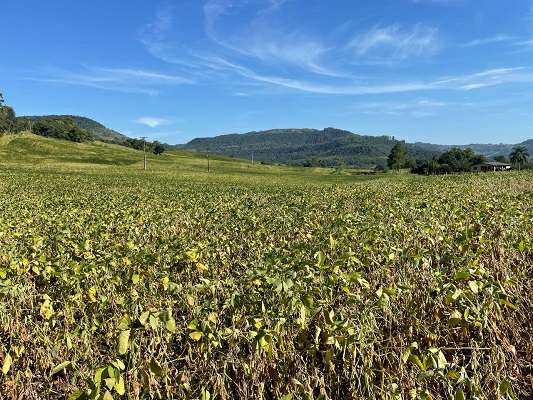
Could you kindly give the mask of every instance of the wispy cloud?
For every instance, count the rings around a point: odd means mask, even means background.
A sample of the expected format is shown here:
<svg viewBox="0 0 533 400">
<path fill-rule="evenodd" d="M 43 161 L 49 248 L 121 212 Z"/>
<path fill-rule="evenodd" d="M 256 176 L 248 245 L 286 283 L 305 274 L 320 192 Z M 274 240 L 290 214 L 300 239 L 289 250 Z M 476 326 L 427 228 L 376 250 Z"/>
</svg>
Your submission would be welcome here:
<svg viewBox="0 0 533 400">
<path fill-rule="evenodd" d="M 259 3 L 263 5 L 249 21 L 233 34 L 222 34 L 217 28 L 218 23 L 223 17 L 232 15 L 242 9 L 246 9 L 247 2 L 237 3 L 227 0 L 208 0 L 204 5 L 205 26 L 206 34 L 211 41 L 225 49 L 228 49 L 242 56 L 242 55 L 273 65 L 287 64 L 316 74 L 330 76 L 343 76 L 344 74 L 338 72 L 327 66 L 323 62 L 331 48 L 318 39 L 306 34 L 289 29 L 284 26 L 278 26 L 272 18 L 290 0 L 260 0 Z"/>
<path fill-rule="evenodd" d="M 407 116 L 418 118 L 424 118 L 436 115 L 438 111 L 448 106 L 448 103 L 427 99 L 420 99 L 420 100 L 405 102 L 380 102 L 364 103 L 356 106 L 356 110 L 364 114 L 372 115 L 376 115 Z"/>
<path fill-rule="evenodd" d="M 231 93 L 244 93 L 238 86 L 254 84 L 267 88 L 274 88 L 326 95 L 372 95 L 443 90 L 472 90 L 517 82 L 533 82 L 532 73 L 523 67 L 493 69 L 448 77 L 431 76 L 423 77 L 383 80 L 378 84 L 373 77 L 357 76 L 350 73 L 339 72 L 336 68 L 344 66 L 349 70 L 355 65 L 368 63 L 373 64 L 401 63 L 412 58 L 429 57 L 437 53 L 444 45 L 437 28 L 418 24 L 407 26 L 396 24 L 375 27 L 348 36 L 346 31 L 344 41 L 327 42 L 328 34 L 322 34 L 319 40 L 304 32 L 291 30 L 287 26 L 277 25 L 278 20 L 272 20 L 290 0 L 259 0 L 253 2 L 254 8 L 247 8 L 253 3 L 228 0 L 205 0 L 202 9 L 205 21 L 205 32 L 208 44 L 194 50 L 166 39 L 165 29 L 171 24 L 172 17 L 162 17 L 159 12 L 152 27 L 156 33 L 145 32 L 142 41 L 153 55 L 192 76 L 199 81 L 216 81 L 231 85 Z M 469 47 L 512 40 L 511 36 L 499 35 L 471 41 L 462 46 Z M 231 18 L 245 10 L 248 24 L 233 24 Z M 336 59 L 335 68 L 330 68 L 328 62 Z M 258 12 L 257 4 L 262 4 Z"/>
<path fill-rule="evenodd" d="M 152 128 L 156 128 L 164 125 L 168 125 L 170 122 L 168 119 L 155 117 L 140 117 L 142 118 L 138 118 L 135 122 L 149 127 Z"/>
<path fill-rule="evenodd" d="M 90 87 L 103 90 L 152 95 L 157 95 L 159 92 L 158 87 L 165 85 L 176 85 L 191 84 L 195 82 L 191 79 L 176 75 L 171 75 L 153 71 L 147 70 L 128 68 L 113 68 L 86 66 L 82 66 L 79 71 L 72 71 L 54 68 L 48 68 L 31 77 L 25 77 L 24 79 L 43 82 Z"/>
<path fill-rule="evenodd" d="M 403 28 L 397 24 L 384 27 L 375 27 L 367 32 L 357 35 L 349 42 L 348 47 L 354 50 L 359 57 L 366 56 L 371 56 L 388 60 L 393 60 L 404 59 L 414 56 L 418 57 L 423 56 L 428 56 L 436 53 L 441 45 L 438 36 L 438 30 L 434 28 L 417 25 L 409 29 Z"/>
<path fill-rule="evenodd" d="M 524 67 L 504 68 L 487 70 L 471 74 L 447 77 L 424 81 L 406 81 L 389 83 L 377 85 L 369 84 L 360 84 L 356 85 L 348 83 L 340 84 L 325 84 L 270 75 L 260 74 L 248 68 L 219 57 L 211 57 L 205 56 L 203 61 L 207 67 L 219 70 L 225 70 L 239 75 L 243 77 L 268 84 L 311 93 L 337 95 L 360 95 L 383 94 L 438 90 L 471 90 L 508 83 L 519 82 L 533 82 L 533 73 Z"/>
<path fill-rule="evenodd" d="M 476 39 L 469 42 L 465 43 L 460 46 L 464 48 L 481 46 L 490 44 L 508 42 L 515 40 L 515 38 L 511 36 L 507 35 L 494 35 L 496 36 L 485 37 L 487 38 Z"/>
</svg>

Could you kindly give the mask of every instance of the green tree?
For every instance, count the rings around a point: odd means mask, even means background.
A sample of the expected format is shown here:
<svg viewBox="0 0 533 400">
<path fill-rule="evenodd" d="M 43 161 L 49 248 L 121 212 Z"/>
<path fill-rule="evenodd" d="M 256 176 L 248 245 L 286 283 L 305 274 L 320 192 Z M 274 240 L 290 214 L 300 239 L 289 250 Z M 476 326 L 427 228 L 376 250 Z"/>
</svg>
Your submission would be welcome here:
<svg viewBox="0 0 533 400">
<path fill-rule="evenodd" d="M 407 152 L 404 143 L 396 143 L 392 149 L 388 157 L 388 165 L 390 169 L 394 169 L 398 171 L 406 165 L 407 161 Z"/>
<path fill-rule="evenodd" d="M 42 136 L 49 137 L 77 142 L 82 142 L 94 140 L 93 136 L 88 132 L 76 126 L 72 119 L 58 118 L 49 117 L 51 118 L 44 118 L 37 120 L 33 126 L 33 133 Z"/>
<path fill-rule="evenodd" d="M 4 94 L 0 93 L 0 133 L 7 132 L 14 132 L 16 127 L 16 116 L 14 111 L 12 107 L 5 106 L 4 101 L 3 95 Z"/>
<path fill-rule="evenodd" d="M 518 147 L 514 147 L 509 157 L 511 161 L 513 164 L 518 166 L 519 170 L 521 169 L 522 165 L 526 164 L 528 160 L 529 154 L 528 149 L 524 146 L 516 146 Z"/>
<path fill-rule="evenodd" d="M 499 155 L 495 157 L 494 156 L 494 160 L 498 162 L 504 163 L 508 163 L 508 161 L 506 157 L 502 155 Z"/>
<path fill-rule="evenodd" d="M 160 142 L 156 141 L 153 144 L 153 152 L 155 155 L 159 155 L 163 153 L 165 151 L 165 147 Z"/>
</svg>

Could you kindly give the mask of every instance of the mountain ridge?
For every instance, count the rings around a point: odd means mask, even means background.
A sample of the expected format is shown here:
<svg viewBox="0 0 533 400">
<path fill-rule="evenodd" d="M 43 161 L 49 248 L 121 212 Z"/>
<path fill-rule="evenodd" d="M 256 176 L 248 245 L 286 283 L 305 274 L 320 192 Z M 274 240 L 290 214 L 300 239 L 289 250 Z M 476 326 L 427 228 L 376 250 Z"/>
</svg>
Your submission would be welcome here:
<svg viewBox="0 0 533 400">
<path fill-rule="evenodd" d="M 254 160 L 277 163 L 285 163 L 299 165 L 317 165 L 331 166 L 348 164 L 357 167 L 384 167 L 389 153 L 393 146 L 401 141 L 392 136 L 379 136 L 361 135 L 345 130 L 333 128 L 326 128 L 322 130 L 305 128 L 293 128 L 289 129 L 275 129 L 263 131 L 253 131 L 240 134 L 236 133 L 230 133 L 208 138 L 196 138 L 187 143 L 182 147 L 190 150 L 215 153 L 240 158 L 251 158 L 253 153 Z M 481 144 L 459 145 L 441 145 L 421 142 L 405 143 L 410 157 L 414 159 L 430 159 L 454 147 L 471 148 L 477 153 L 490 157 L 495 157 L 500 155 L 507 156 L 516 144 Z M 533 155 L 533 139 L 521 142 Z"/>
<path fill-rule="evenodd" d="M 96 120 L 87 117 L 72 115 L 44 115 L 42 116 L 23 116 L 17 117 L 17 120 L 23 123 L 26 122 L 34 122 L 46 119 L 55 119 L 59 120 L 68 119 L 72 120 L 77 127 L 85 130 L 91 134 L 97 140 L 109 143 L 122 144 L 131 138 L 117 131 L 108 128 Z"/>
</svg>

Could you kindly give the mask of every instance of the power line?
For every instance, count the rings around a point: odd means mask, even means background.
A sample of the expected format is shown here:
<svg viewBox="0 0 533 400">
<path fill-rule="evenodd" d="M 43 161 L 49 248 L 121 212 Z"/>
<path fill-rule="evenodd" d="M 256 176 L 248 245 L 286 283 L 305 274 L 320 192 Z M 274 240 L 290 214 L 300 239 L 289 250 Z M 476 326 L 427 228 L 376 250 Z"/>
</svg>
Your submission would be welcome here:
<svg viewBox="0 0 533 400">
<path fill-rule="evenodd" d="M 146 148 L 146 138 L 148 137 L 140 137 L 142 138 L 139 138 L 143 140 L 143 144 L 144 160 L 144 170 L 147 170 L 147 165 Z"/>
</svg>

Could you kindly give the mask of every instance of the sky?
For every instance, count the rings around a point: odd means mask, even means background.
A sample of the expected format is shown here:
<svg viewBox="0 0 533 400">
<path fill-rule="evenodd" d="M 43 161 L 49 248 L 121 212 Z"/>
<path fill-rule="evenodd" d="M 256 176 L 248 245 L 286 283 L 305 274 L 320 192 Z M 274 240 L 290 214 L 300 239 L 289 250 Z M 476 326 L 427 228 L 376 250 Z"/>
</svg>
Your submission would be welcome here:
<svg viewBox="0 0 533 400">
<path fill-rule="evenodd" d="M 419 141 L 446 144 L 493 143 L 517 143 L 533 137 L 533 0 L 218 0 L 101 0 L 83 1 L 61 0 L 2 0 L 0 23 L 0 92 L 19 115 L 67 114 L 87 116 L 132 137 L 146 136 L 169 143 L 184 143 L 194 138 L 277 128 L 316 128 L 335 127 L 369 135 L 391 135 L 409 142 Z"/>
</svg>

